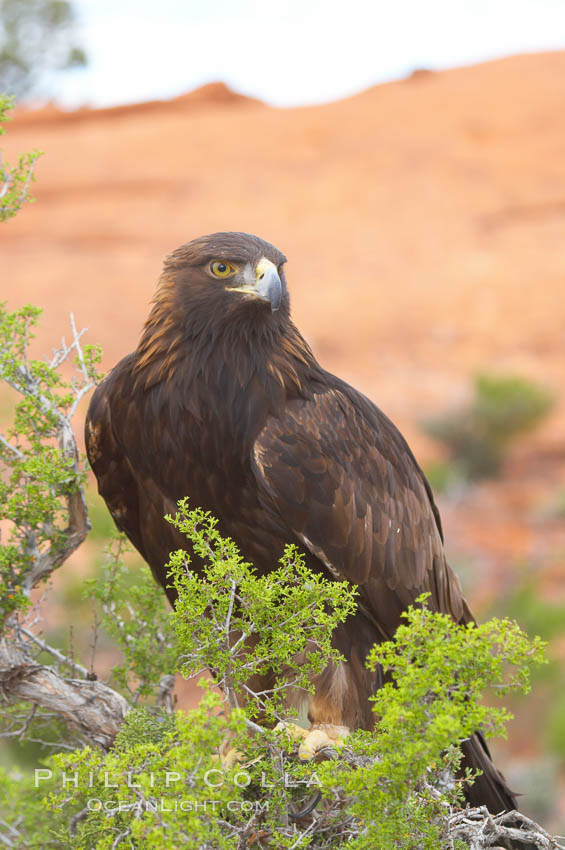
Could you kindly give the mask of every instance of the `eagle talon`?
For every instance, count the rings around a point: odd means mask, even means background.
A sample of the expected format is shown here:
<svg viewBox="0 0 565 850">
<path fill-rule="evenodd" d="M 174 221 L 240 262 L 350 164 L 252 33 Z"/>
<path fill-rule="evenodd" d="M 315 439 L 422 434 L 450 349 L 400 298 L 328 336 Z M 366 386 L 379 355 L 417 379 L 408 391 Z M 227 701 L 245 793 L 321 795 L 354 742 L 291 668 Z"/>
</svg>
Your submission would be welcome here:
<svg viewBox="0 0 565 850">
<path fill-rule="evenodd" d="M 223 769 L 229 769 L 233 768 L 236 764 L 244 761 L 244 756 L 241 752 L 234 748 L 230 748 L 220 753 L 220 758 L 221 764 Z"/>
<path fill-rule="evenodd" d="M 330 724 L 315 724 L 307 729 L 291 722 L 280 721 L 275 727 L 275 731 L 284 730 L 294 741 L 301 741 L 298 750 L 299 759 L 303 761 L 311 761 L 320 750 L 327 748 L 337 749 L 341 747 L 350 730 L 345 726 Z"/>
<path fill-rule="evenodd" d="M 315 724 L 308 732 L 299 748 L 298 753 L 299 759 L 303 761 L 309 761 L 315 758 L 317 753 L 326 748 L 338 749 L 343 746 L 344 740 L 349 734 L 350 730 L 345 726 L 329 724 Z"/>
<path fill-rule="evenodd" d="M 288 721 L 279 721 L 275 726 L 273 731 L 285 731 L 289 737 L 296 741 L 306 738 L 310 733 L 312 729 L 303 727 L 295 723 Z"/>
<path fill-rule="evenodd" d="M 301 819 L 312 813 L 322 798 L 322 791 L 317 791 L 306 805 L 302 809 L 297 812 L 289 811 L 289 819 L 296 821 Z"/>
</svg>

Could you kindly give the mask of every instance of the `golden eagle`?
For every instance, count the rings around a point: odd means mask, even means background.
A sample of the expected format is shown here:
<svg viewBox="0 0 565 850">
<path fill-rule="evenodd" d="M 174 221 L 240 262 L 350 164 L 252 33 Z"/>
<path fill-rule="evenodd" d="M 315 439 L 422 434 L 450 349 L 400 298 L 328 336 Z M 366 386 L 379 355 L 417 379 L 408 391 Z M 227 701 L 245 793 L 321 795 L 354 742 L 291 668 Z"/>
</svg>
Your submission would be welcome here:
<svg viewBox="0 0 565 850">
<path fill-rule="evenodd" d="M 318 675 L 307 709 L 311 722 L 369 729 L 374 723 L 369 698 L 381 682 L 381 674 L 367 671 L 364 660 L 374 643 L 392 638 L 405 608 L 427 590 L 432 609 L 449 613 L 458 624 L 473 620 L 456 577 L 446 562 L 440 518 L 428 483 L 400 431 L 368 398 L 321 367 L 291 319 L 283 254 L 269 243 L 246 233 L 215 233 L 184 244 L 167 257 L 152 308 L 136 351 L 122 359 L 97 389 L 91 401 L 86 424 L 86 447 L 101 492 L 118 527 L 128 535 L 174 603 L 164 567 L 172 550 L 187 544 L 163 519 L 183 496 L 217 516 L 223 533 L 231 536 L 260 571 L 269 571 L 281 555 L 284 545 L 293 541 L 305 550 L 308 566 L 330 578 L 349 580 L 359 588 L 359 610 L 335 631 L 334 642 L 347 661 Z M 464 765 L 484 771 L 468 793 L 468 800 L 496 811 L 515 808 L 515 798 L 492 763 L 484 740 L 479 732 L 463 743 Z"/>
</svg>

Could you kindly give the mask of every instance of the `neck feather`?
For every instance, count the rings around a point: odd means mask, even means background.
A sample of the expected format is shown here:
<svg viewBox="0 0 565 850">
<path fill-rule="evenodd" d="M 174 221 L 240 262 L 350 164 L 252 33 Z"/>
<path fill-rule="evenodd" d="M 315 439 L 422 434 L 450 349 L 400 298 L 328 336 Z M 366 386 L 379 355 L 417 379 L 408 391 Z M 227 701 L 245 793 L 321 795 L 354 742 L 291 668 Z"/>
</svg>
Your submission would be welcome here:
<svg viewBox="0 0 565 850">
<path fill-rule="evenodd" d="M 151 312 L 145 324 L 137 350 L 134 371 L 137 385 L 146 390 L 160 383 L 182 383 L 189 393 L 195 381 L 216 385 L 232 382 L 243 392 L 252 383 L 262 384 L 271 395 L 308 395 L 309 379 L 321 375 L 321 370 L 310 348 L 290 319 L 287 300 L 275 315 L 252 309 L 221 317 L 216 314 L 209 304 L 196 304 L 189 314 L 178 303 L 174 278 L 162 275 Z"/>
</svg>

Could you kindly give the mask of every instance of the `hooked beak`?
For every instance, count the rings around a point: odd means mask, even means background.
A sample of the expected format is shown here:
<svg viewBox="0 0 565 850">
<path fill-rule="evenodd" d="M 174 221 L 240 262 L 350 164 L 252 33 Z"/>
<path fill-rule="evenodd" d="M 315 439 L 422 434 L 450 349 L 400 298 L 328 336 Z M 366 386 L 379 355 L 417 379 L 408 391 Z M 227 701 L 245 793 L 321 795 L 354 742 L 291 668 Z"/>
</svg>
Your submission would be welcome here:
<svg viewBox="0 0 565 850">
<path fill-rule="evenodd" d="M 272 312 L 275 312 L 280 306 L 282 295 L 282 284 L 276 266 L 268 259 L 262 257 L 256 268 L 256 293 L 262 298 L 270 302 Z"/>
<path fill-rule="evenodd" d="M 270 303 L 272 312 L 278 311 L 282 298 L 282 285 L 276 265 L 271 261 L 264 257 L 258 263 L 254 272 L 249 264 L 247 267 L 245 277 L 245 284 L 237 287 L 230 287 L 230 291 L 235 292 L 240 292 L 253 297 Z"/>
</svg>

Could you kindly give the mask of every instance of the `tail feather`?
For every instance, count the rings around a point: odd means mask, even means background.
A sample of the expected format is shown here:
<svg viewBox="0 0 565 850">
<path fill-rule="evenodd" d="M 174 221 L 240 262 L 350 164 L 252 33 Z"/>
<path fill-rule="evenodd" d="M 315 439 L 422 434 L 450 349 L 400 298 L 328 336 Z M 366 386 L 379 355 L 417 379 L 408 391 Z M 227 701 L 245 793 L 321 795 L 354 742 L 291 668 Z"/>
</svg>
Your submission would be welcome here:
<svg viewBox="0 0 565 850">
<path fill-rule="evenodd" d="M 511 811 L 517 808 L 517 802 L 515 794 L 511 791 L 502 773 L 496 769 L 493 763 L 484 737 L 480 732 L 476 732 L 468 739 L 462 742 L 461 747 L 463 754 L 462 769 L 470 768 L 474 771 L 482 771 L 473 784 L 466 789 L 465 795 L 468 803 L 473 806 L 485 805 L 491 814 L 497 814 L 503 811 Z"/>
</svg>

